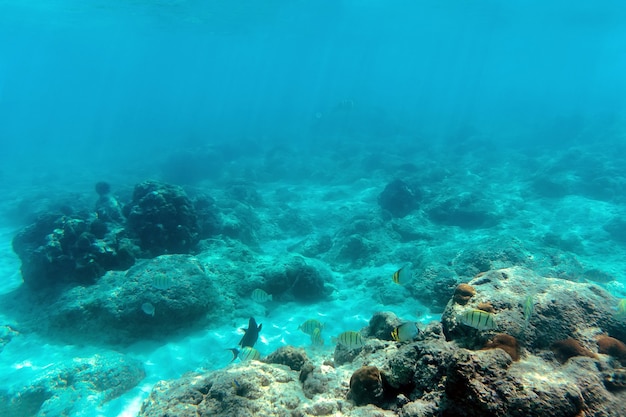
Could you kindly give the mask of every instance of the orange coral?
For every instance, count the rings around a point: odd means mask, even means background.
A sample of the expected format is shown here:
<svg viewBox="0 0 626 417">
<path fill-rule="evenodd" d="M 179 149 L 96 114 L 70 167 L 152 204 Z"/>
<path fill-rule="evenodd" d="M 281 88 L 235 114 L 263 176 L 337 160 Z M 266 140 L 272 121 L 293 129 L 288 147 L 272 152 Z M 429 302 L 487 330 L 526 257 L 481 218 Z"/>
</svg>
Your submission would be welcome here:
<svg viewBox="0 0 626 417">
<path fill-rule="evenodd" d="M 597 358 L 597 355 L 582 346 L 580 342 L 572 338 L 568 338 L 563 340 L 557 341 L 552 344 L 551 349 L 554 353 L 556 358 L 559 362 L 564 363 L 570 358 L 576 356 L 585 356 L 593 358 Z"/>
<path fill-rule="evenodd" d="M 465 305 L 470 299 L 470 298 L 476 294 L 476 290 L 472 286 L 468 284 L 459 284 L 456 288 L 454 294 L 453 299 L 457 304 Z"/>
<path fill-rule="evenodd" d="M 495 335 L 492 339 L 487 342 L 482 350 L 485 350 L 499 348 L 503 350 L 510 355 L 513 361 L 518 361 L 520 357 L 519 346 L 516 338 L 507 334 L 501 333 Z"/>
<path fill-rule="evenodd" d="M 609 336 L 601 335 L 596 338 L 598 345 L 598 352 L 603 354 L 607 354 L 619 360 L 623 363 L 626 363 L 626 344 L 625 344 L 619 340 Z"/>
<path fill-rule="evenodd" d="M 491 313 L 495 313 L 495 310 L 492 304 L 488 302 L 482 302 L 477 305 L 477 309 L 487 312 Z"/>
</svg>

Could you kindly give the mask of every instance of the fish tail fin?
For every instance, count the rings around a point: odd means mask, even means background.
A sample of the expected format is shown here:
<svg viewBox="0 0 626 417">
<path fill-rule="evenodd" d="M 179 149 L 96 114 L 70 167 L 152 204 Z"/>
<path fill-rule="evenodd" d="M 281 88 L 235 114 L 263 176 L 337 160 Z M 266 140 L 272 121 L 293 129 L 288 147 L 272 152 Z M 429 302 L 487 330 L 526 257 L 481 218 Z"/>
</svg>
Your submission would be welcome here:
<svg viewBox="0 0 626 417">
<path fill-rule="evenodd" d="M 268 298 L 269 301 L 273 301 L 273 295 L 269 295 Z"/>
<path fill-rule="evenodd" d="M 233 356 L 231 363 L 237 358 L 240 352 L 237 348 L 229 348 L 231 349 L 226 349 L 232 352 Z"/>
</svg>

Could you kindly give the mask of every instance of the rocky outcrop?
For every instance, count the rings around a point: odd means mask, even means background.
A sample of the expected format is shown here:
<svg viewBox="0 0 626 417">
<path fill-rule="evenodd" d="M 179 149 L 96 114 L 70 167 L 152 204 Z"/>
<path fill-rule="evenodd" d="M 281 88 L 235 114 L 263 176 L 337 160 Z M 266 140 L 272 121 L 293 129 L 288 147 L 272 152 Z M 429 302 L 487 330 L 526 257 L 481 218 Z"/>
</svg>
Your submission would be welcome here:
<svg viewBox="0 0 626 417">
<path fill-rule="evenodd" d="M 40 216 L 36 222 L 20 231 L 13 239 L 13 249 L 22 262 L 21 271 L 23 279 L 29 289 L 39 292 L 55 289 L 71 284 L 92 284 L 108 270 L 125 270 L 134 264 L 137 248 L 125 235 L 122 228 L 110 223 L 106 223 L 91 215 L 73 215 L 47 214 Z"/>
<path fill-rule="evenodd" d="M 126 272 L 110 271 L 90 286 L 76 285 L 50 299 L 35 300 L 30 292 L 18 291 L 5 301 L 13 306 L 12 310 L 16 321 L 23 323 L 24 330 L 33 331 L 48 335 L 63 342 L 88 343 L 127 344 L 146 339 L 165 340 L 175 333 L 190 330 L 203 323 L 220 319 L 220 311 L 229 308 L 228 300 L 221 299 L 216 283 L 217 276 L 212 272 L 206 270 L 204 264 L 194 257 L 187 255 L 163 255 L 154 259 L 141 261 Z"/>
<path fill-rule="evenodd" d="M 127 227 L 130 233 L 137 237 L 140 247 L 149 256 L 155 256 L 167 253 L 190 253 L 199 241 L 200 228 L 196 211 L 194 205 L 181 187 L 152 181 L 146 181 L 135 186 L 132 200 L 123 210 L 128 220 Z"/>
<path fill-rule="evenodd" d="M 568 417 L 581 415 L 626 416 L 626 392 L 620 360 L 619 324 L 610 307 L 616 301 L 597 286 L 538 276 L 521 267 L 486 272 L 469 283 L 477 292 L 462 305 L 455 301 L 453 287 L 442 323 L 432 323 L 422 329 L 416 340 L 399 343 L 389 340 L 386 332 L 401 319 L 390 313 L 376 313 L 363 333 L 369 336 L 364 347 L 354 351 L 349 360 L 340 360 L 336 349 L 334 363 L 327 359 L 322 363 L 307 361 L 293 370 L 283 365 L 272 365 L 255 362 L 236 364 L 224 369 L 159 384 L 145 403 L 139 416 L 174 415 L 275 415 L 310 416 L 314 415 L 432 417 L 537 416 Z M 457 319 L 464 309 L 490 308 L 497 319 L 498 328 L 482 330 L 465 325 Z M 552 350 L 563 340 L 574 340 L 586 353 L 560 357 Z M 269 357 L 284 358 L 303 358 L 295 351 L 283 348 Z M 542 334 L 544 326 L 553 329 L 553 335 Z M 594 337 L 602 333 L 614 334 L 616 338 Z M 528 288 L 538 289 L 529 299 Z M 280 363 L 293 362 L 280 359 L 272 361 Z"/>
<path fill-rule="evenodd" d="M 496 333 L 507 333 L 522 342 L 525 350 L 535 352 L 548 349 L 556 342 L 570 338 L 574 338 L 588 347 L 595 346 L 595 336 L 604 332 L 621 340 L 626 340 L 626 329 L 614 312 L 617 300 L 597 285 L 585 283 L 575 283 L 564 279 L 542 277 L 527 269 L 516 267 L 489 271 L 468 282 L 477 292 L 465 306 L 450 301 L 443 314 L 442 319 L 444 332 L 449 340 L 453 340 L 463 347 L 475 348 L 481 347 Z M 490 332 L 482 332 L 459 323 L 459 316 L 465 311 L 478 307 L 482 303 L 490 303 L 495 310 L 497 329 Z"/>
</svg>

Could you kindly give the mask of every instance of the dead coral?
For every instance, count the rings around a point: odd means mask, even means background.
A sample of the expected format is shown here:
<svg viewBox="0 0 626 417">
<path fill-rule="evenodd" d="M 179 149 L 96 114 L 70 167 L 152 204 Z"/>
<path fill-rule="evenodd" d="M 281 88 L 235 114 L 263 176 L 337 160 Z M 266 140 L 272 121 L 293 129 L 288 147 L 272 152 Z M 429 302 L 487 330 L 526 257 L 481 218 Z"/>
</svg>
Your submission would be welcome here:
<svg viewBox="0 0 626 417">
<path fill-rule="evenodd" d="M 516 338 L 507 334 L 500 333 L 495 335 L 492 339 L 487 342 L 482 350 L 485 350 L 499 348 L 503 350 L 510 355 L 513 361 L 518 361 L 520 357 L 520 352 L 518 343 Z"/>
<path fill-rule="evenodd" d="M 592 358 L 597 358 L 597 355 L 582 346 L 580 342 L 572 338 L 568 338 L 563 340 L 557 341 L 552 344 L 551 349 L 554 353 L 557 360 L 561 363 L 565 363 L 569 358 L 577 356 L 584 356 Z"/>
<path fill-rule="evenodd" d="M 468 284 L 459 284 L 456 288 L 454 294 L 453 299 L 457 304 L 464 305 L 476 294 L 476 290 L 472 286 Z"/>
<path fill-rule="evenodd" d="M 619 340 L 609 336 L 601 335 L 596 338 L 598 345 L 598 352 L 602 354 L 606 354 L 611 356 L 619 360 L 622 364 L 626 364 L 626 344 L 625 344 Z"/>
</svg>

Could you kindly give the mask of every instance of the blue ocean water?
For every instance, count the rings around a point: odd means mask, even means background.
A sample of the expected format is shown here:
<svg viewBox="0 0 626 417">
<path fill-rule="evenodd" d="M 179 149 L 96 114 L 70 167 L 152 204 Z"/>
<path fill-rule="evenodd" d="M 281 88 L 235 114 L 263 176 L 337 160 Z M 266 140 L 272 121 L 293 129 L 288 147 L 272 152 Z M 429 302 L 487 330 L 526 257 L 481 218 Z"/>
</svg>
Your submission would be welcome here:
<svg viewBox="0 0 626 417">
<path fill-rule="evenodd" d="M 625 297 L 626 192 L 626 10 L 619 1 L 517 2 L 302 0 L 236 1 L 32 1 L 0 0 L 0 253 L 1 289 L 0 323 L 20 330 L 1 351 L 0 393 L 17 393 L 55 364 L 112 350 L 121 351 L 145 363 L 147 376 L 135 389 L 98 407 L 99 416 L 135 415 L 154 383 L 199 368 L 215 369 L 229 364 L 227 348 L 235 345 L 250 314 L 265 323 L 259 348 L 264 356 L 283 344 L 310 346 L 309 338 L 296 329 L 305 319 L 319 317 L 330 323 L 327 335 L 365 326 L 374 311 L 391 310 L 403 318 L 424 322 L 436 320 L 442 309 L 415 298 L 415 294 L 392 283 L 391 274 L 405 263 L 412 262 L 417 279 L 426 279 L 424 271 L 454 265 L 470 251 L 504 244 L 520 248 L 540 274 L 596 281 L 618 297 Z M 337 250 L 315 256 L 331 270 L 332 297 L 317 303 L 277 299 L 268 311 L 236 293 L 235 310 L 224 310 L 221 321 L 168 340 L 145 340 L 123 348 L 53 339 L 19 322 L 7 303 L 23 287 L 19 261 L 10 244 L 15 234 L 44 213 L 61 210 L 92 210 L 98 197 L 93 190 L 96 181 L 109 181 L 120 203 L 129 203 L 135 185 L 150 178 L 181 186 L 192 196 L 208 193 L 218 202 L 238 198 L 225 192 L 233 184 L 246 183 L 265 203 L 256 205 L 241 197 L 259 218 L 255 238 L 234 237 L 264 257 L 300 252 L 293 246 L 314 235 L 327 235 Z M 420 189 L 422 200 L 401 225 L 379 205 L 379 194 L 395 179 L 410 181 Z M 69 408 L 72 415 L 95 415 L 87 399 Z M 344 236 L 360 236 L 363 248 L 341 251 Z M 328 340 L 325 348 L 310 353 L 322 357 L 333 352 Z M 458 213 L 444 212 L 447 200 L 457 205 Z M 449 272 L 459 279 L 468 278 L 458 269 Z M 200 250 L 195 254 L 202 259 L 211 257 Z"/>
</svg>

